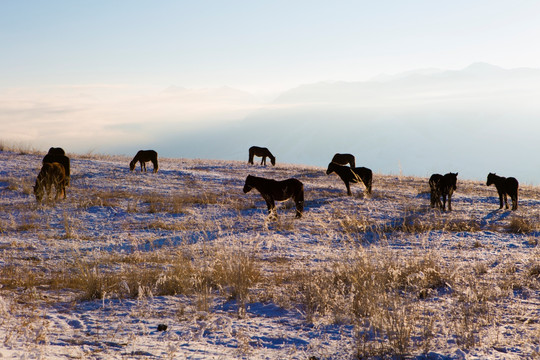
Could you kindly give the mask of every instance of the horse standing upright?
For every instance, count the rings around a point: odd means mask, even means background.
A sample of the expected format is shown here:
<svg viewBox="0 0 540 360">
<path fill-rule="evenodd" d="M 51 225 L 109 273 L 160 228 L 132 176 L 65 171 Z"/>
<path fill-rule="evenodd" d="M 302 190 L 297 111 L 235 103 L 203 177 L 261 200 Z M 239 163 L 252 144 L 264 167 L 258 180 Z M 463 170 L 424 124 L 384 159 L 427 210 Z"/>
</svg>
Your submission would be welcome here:
<svg viewBox="0 0 540 360">
<path fill-rule="evenodd" d="M 302 215 L 304 207 L 304 187 L 302 182 L 293 178 L 281 181 L 248 175 L 242 192 L 247 193 L 254 188 L 258 190 L 267 204 L 269 215 L 270 216 L 274 213 L 277 218 L 277 214 L 275 208 L 275 201 L 283 201 L 291 198 L 294 200 L 296 207 L 296 218 L 300 218 Z"/>
<path fill-rule="evenodd" d="M 345 165 L 349 164 L 351 168 L 355 168 L 355 159 L 354 155 L 350 154 L 346 154 L 336 153 L 333 157 L 331 162 L 341 165 Z"/>
<path fill-rule="evenodd" d="M 249 164 L 253 164 L 254 156 L 262 157 L 261 164 L 266 166 L 266 158 L 269 157 L 273 166 L 275 166 L 276 160 L 276 159 L 270 151 L 265 147 L 263 147 L 253 146 L 249 148 L 249 157 L 248 162 Z"/>
<path fill-rule="evenodd" d="M 510 195 L 512 202 L 512 211 L 517 210 L 518 206 L 518 192 L 519 184 L 517 179 L 513 177 L 504 177 L 498 176 L 494 173 L 489 173 L 487 179 L 487 186 L 494 184 L 498 192 L 500 202 L 500 206 L 499 210 L 503 208 L 503 199 L 505 204 L 505 208 L 508 209 L 507 195 Z"/>
<path fill-rule="evenodd" d="M 56 191 L 55 200 L 58 200 L 59 196 L 65 199 L 66 196 L 65 191 L 65 171 L 63 166 L 59 163 L 53 162 L 55 163 L 44 163 L 36 179 L 35 187 L 33 188 L 37 203 L 41 202 L 45 193 L 47 196 L 47 200 L 50 199 L 51 188 L 54 186 Z"/>
<path fill-rule="evenodd" d="M 156 151 L 152 150 L 139 150 L 129 165 L 130 171 L 134 170 L 137 162 L 140 162 L 141 172 L 146 172 L 146 162 L 152 162 L 153 166 L 153 172 L 156 173 L 158 172 L 158 155 Z"/>
<path fill-rule="evenodd" d="M 358 183 L 363 182 L 366 187 L 366 192 L 371 195 L 372 187 L 372 170 L 365 167 L 360 167 L 350 168 L 350 167 L 337 164 L 338 163 L 331 162 L 328 166 L 326 173 L 328 175 L 334 172 L 340 177 L 345 184 L 347 191 L 347 193 L 350 197 L 352 194 L 350 188 L 350 183 Z"/>
<path fill-rule="evenodd" d="M 429 182 L 431 193 L 431 207 L 433 208 L 436 206 L 445 211 L 447 197 L 448 199 L 448 211 L 452 211 L 451 202 L 451 198 L 453 193 L 457 188 L 457 179 L 458 173 L 448 173 L 444 175 L 438 174 L 434 174 L 430 177 Z M 442 197 L 442 204 L 441 201 L 441 195 Z"/>
</svg>

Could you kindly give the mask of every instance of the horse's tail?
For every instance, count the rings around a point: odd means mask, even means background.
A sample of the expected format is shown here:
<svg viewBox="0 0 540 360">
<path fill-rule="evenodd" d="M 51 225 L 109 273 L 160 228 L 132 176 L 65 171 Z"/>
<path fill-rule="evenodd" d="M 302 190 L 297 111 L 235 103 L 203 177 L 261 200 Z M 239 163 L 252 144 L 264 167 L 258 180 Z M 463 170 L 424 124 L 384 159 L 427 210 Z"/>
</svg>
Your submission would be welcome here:
<svg viewBox="0 0 540 360">
<path fill-rule="evenodd" d="M 254 154 L 254 150 L 253 148 L 249 148 L 249 153 L 248 164 L 253 164 Z"/>
<path fill-rule="evenodd" d="M 304 209 L 304 187 L 302 182 L 298 181 L 298 187 L 295 192 L 294 199 L 296 206 L 296 217 L 301 217 Z"/>
<path fill-rule="evenodd" d="M 159 168 L 158 161 L 158 156 L 156 151 L 155 156 L 152 160 L 154 170 L 153 168 L 153 171 L 155 173 L 157 173 Z"/>
</svg>

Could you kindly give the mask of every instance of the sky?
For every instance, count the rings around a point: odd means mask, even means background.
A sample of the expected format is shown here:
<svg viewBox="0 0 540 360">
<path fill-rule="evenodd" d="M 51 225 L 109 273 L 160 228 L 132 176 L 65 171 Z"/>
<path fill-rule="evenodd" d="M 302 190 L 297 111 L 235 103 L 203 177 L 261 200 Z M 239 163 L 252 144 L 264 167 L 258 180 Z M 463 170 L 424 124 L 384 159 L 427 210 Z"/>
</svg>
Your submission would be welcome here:
<svg viewBox="0 0 540 360">
<path fill-rule="evenodd" d="M 456 69 L 481 61 L 508 68 L 519 67 L 538 67 L 540 63 L 540 49 L 537 45 L 540 29 L 537 16 L 540 12 L 540 4 L 536 1 L 506 1 L 488 0 L 443 2 L 430 0 L 396 1 L 211 1 L 114 1 L 31 0 L 2 2 L 0 16 L 0 44 L 3 50 L 0 59 L 1 87 L 34 87 L 56 85 L 123 84 L 157 86 L 175 85 L 191 88 L 229 86 L 246 90 L 279 91 L 305 83 L 332 80 L 359 81 L 384 73 L 396 73 L 413 69 L 430 67 Z"/>
<path fill-rule="evenodd" d="M 179 131 L 242 120 L 283 92 L 303 84 L 334 81 L 357 82 L 418 69 L 463 69 L 475 62 L 486 62 L 506 69 L 523 68 L 540 68 L 540 23 L 537 18 L 540 13 L 540 2 L 483 0 L 469 1 L 320 1 L 316 0 L 233 1 L 48 0 L 4 1 L 0 6 L 0 124 L 4 130 L 0 140 L 20 142 L 47 149 L 52 142 L 77 151 L 113 151 L 106 144 L 119 143 L 113 150 L 127 154 L 159 140 L 153 130 L 157 127 Z"/>
</svg>

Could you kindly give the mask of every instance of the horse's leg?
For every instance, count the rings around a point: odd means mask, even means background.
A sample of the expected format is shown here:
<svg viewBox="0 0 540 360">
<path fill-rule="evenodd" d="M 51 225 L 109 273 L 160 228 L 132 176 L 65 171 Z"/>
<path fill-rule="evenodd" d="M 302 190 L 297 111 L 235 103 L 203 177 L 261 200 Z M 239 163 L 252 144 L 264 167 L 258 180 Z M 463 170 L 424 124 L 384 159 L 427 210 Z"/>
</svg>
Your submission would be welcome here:
<svg viewBox="0 0 540 360">
<path fill-rule="evenodd" d="M 441 208 L 444 212 L 445 211 L 446 203 L 446 195 L 444 192 L 442 195 L 442 199 L 443 199 Z"/>
<path fill-rule="evenodd" d="M 54 200 L 57 201 L 59 197 L 60 186 L 59 185 L 57 180 L 55 179 L 53 184 L 55 189 L 55 195 Z"/>
<path fill-rule="evenodd" d="M 350 190 L 350 185 L 348 181 L 345 181 L 345 184 L 347 189 L 347 193 L 350 197 L 352 195 L 351 188 Z"/>
<path fill-rule="evenodd" d="M 518 206 L 518 196 L 517 192 L 511 197 L 512 199 L 512 210 L 517 210 Z"/>
<path fill-rule="evenodd" d="M 500 205 L 499 209 L 502 209 L 503 207 L 503 196 L 502 192 L 499 191 L 499 195 Z"/>
<path fill-rule="evenodd" d="M 450 192 L 448 195 L 448 211 L 452 211 L 451 203 L 451 199 L 452 195 Z"/>
<path fill-rule="evenodd" d="M 47 196 L 46 199 L 48 202 L 50 199 L 51 188 L 52 186 L 50 181 L 47 181 L 46 185 L 45 186 Z"/>
<path fill-rule="evenodd" d="M 504 197 L 505 209 L 506 209 L 510 208 L 508 206 L 507 198 L 507 194 L 505 193 L 504 192 L 503 197 Z"/>
<path fill-rule="evenodd" d="M 274 198 L 270 195 L 263 195 L 263 197 L 266 202 L 268 210 L 269 215 L 271 215 L 272 211 L 275 211 L 275 203 Z"/>
<path fill-rule="evenodd" d="M 266 166 L 266 156 L 262 156 L 261 165 L 262 165 Z"/>
<path fill-rule="evenodd" d="M 293 196 L 293 198 L 294 202 L 295 200 L 296 209 L 296 213 L 295 217 L 298 218 L 299 218 L 302 216 L 304 204 L 304 196 L 303 189 Z"/>
</svg>

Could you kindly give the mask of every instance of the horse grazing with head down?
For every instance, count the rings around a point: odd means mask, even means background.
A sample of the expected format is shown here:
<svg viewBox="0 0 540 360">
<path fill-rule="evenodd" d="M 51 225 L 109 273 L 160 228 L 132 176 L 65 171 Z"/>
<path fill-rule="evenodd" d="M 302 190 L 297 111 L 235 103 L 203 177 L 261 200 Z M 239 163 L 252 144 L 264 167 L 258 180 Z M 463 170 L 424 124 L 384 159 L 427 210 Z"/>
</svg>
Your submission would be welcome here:
<svg viewBox="0 0 540 360">
<path fill-rule="evenodd" d="M 458 173 L 448 173 L 444 175 L 438 174 L 434 174 L 430 177 L 429 182 L 431 193 L 430 202 L 433 209 L 436 205 L 445 212 L 447 197 L 448 199 L 448 210 L 452 212 L 451 202 L 451 198 L 453 193 L 457 188 L 457 179 Z M 442 197 L 442 204 L 441 201 L 441 195 Z"/>
<path fill-rule="evenodd" d="M 268 149 L 269 148 L 263 147 L 253 146 L 249 148 L 249 157 L 248 162 L 249 164 L 253 164 L 254 155 L 255 156 L 262 157 L 261 164 L 262 165 L 266 165 L 266 158 L 269 157 L 273 166 L 275 166 L 276 160 L 276 159 Z"/>
<path fill-rule="evenodd" d="M 64 150 L 61 148 L 50 148 L 48 154 L 44 156 L 43 161 L 42 159 L 42 164 L 49 163 L 58 163 L 62 165 L 64 169 L 65 175 L 65 185 L 68 186 L 70 185 L 70 159 L 65 154 Z"/>
<path fill-rule="evenodd" d="M 352 195 L 350 188 L 350 183 L 358 183 L 363 182 L 366 188 L 367 193 L 371 195 L 372 187 L 372 170 L 364 167 L 357 167 L 353 168 L 346 166 L 341 165 L 331 162 L 328 166 L 326 173 L 328 175 L 334 172 L 340 177 L 345 184 L 348 196 Z"/>
<path fill-rule="evenodd" d="M 283 201 L 292 198 L 296 206 L 296 218 L 300 218 L 302 216 L 304 204 L 304 189 L 302 181 L 292 178 L 281 181 L 248 175 L 242 192 L 247 193 L 254 188 L 258 190 L 266 202 L 268 208 L 269 216 L 273 214 L 277 217 L 277 213 L 275 209 L 275 201 Z"/>
<path fill-rule="evenodd" d="M 512 202 L 512 211 L 517 210 L 518 206 L 518 190 L 519 184 L 517 179 L 513 177 L 504 177 L 498 176 L 494 173 L 489 173 L 487 179 L 487 187 L 494 183 L 498 193 L 500 202 L 500 206 L 499 210 L 503 208 L 503 200 L 504 198 L 505 208 L 508 209 L 507 195 L 510 195 Z"/>
<path fill-rule="evenodd" d="M 350 154 L 346 154 L 336 153 L 333 158 L 331 162 L 341 165 L 345 165 L 349 164 L 351 168 L 355 168 L 355 159 L 354 155 Z"/>
<path fill-rule="evenodd" d="M 158 155 L 156 151 L 152 150 L 139 150 L 129 165 L 130 171 L 134 170 L 137 162 L 140 162 L 141 171 L 146 172 L 146 162 L 152 162 L 153 166 L 153 172 L 156 173 L 158 172 Z"/>
<path fill-rule="evenodd" d="M 44 163 L 37 177 L 35 185 L 33 189 L 37 202 L 41 202 L 46 191 L 47 201 L 50 197 L 51 189 L 54 185 L 56 192 L 55 201 L 61 196 L 65 199 L 65 174 L 64 167 L 59 163 L 53 162 L 55 163 Z"/>
</svg>

